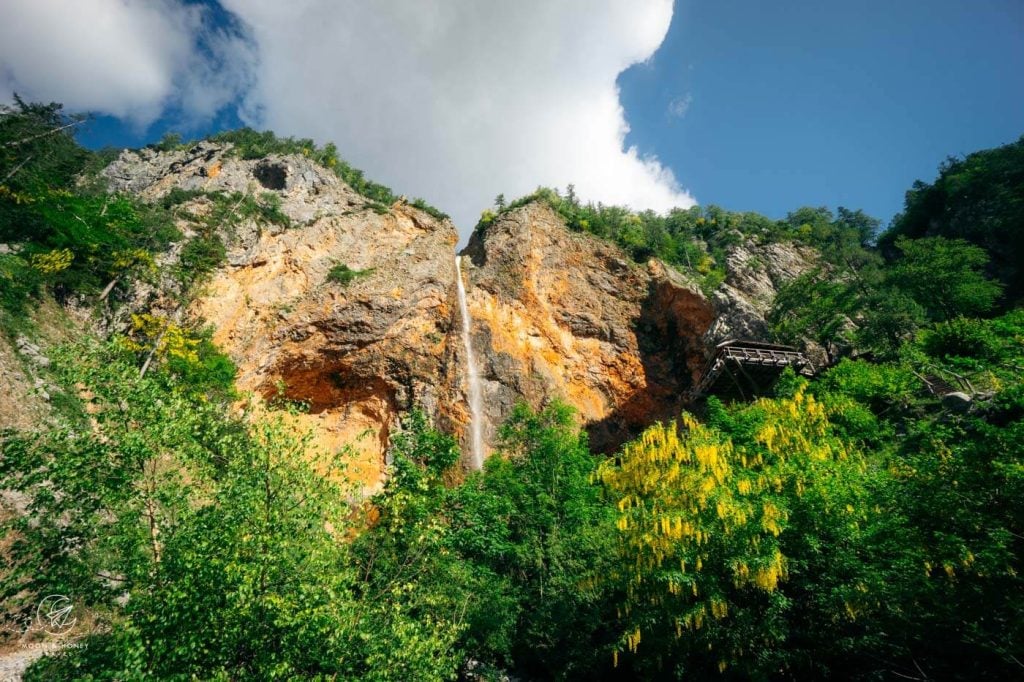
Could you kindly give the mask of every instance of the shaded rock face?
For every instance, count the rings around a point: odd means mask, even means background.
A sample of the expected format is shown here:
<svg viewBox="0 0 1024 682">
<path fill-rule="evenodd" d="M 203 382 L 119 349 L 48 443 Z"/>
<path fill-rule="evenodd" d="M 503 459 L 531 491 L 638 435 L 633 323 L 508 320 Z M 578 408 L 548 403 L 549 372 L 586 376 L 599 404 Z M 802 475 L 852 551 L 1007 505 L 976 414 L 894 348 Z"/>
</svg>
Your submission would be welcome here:
<svg viewBox="0 0 1024 682">
<path fill-rule="evenodd" d="M 228 248 L 226 264 L 217 270 L 185 314 L 214 325 L 214 340 L 238 363 L 238 386 L 267 400 L 280 396 L 309 404 L 298 425 L 313 429 L 316 446 L 333 453 L 351 445 L 355 452 L 347 472 L 370 492 L 382 483 L 389 437 L 403 412 L 421 406 L 437 426 L 458 436 L 469 463 L 466 363 L 455 283 L 455 227 L 400 201 L 383 212 L 327 170 L 300 156 L 274 156 L 250 161 L 230 157 L 230 146 L 202 142 L 183 152 L 124 152 L 105 172 L 113 191 L 130 191 L 155 201 L 174 189 L 276 194 L 293 228 L 245 221 L 222 233 Z M 675 416 L 715 342 L 728 338 L 760 338 L 766 334 L 764 318 L 778 285 L 812 267 L 814 254 L 791 246 L 743 243 L 729 251 L 727 280 L 708 298 L 692 280 L 659 261 L 635 264 L 613 244 L 567 230 L 561 218 L 545 204 L 533 203 L 506 213 L 473 236 L 464 252 L 463 269 L 474 349 L 483 388 L 483 431 L 488 450 L 494 447 L 497 430 L 519 400 L 538 408 L 557 398 L 575 407 L 596 449 L 609 451 L 654 421 Z M 170 298 L 140 283 L 133 308 L 159 307 Z M 330 280 L 329 271 L 340 263 L 359 273 L 348 285 Z M 198 196 L 182 205 L 186 210 L 202 214 L 206 199 Z M 165 256 L 172 260 L 180 244 Z"/>
<path fill-rule="evenodd" d="M 746 240 L 727 250 L 725 281 L 710 295 L 715 312 L 715 320 L 705 334 L 705 347 L 710 348 L 726 339 L 745 339 L 756 340 L 769 338 L 769 331 L 765 319 L 781 286 L 819 265 L 819 258 L 815 249 L 790 243 L 758 244 L 752 240 Z M 824 361 L 824 350 L 812 343 L 807 343 L 804 349 L 817 365 Z"/>
</svg>

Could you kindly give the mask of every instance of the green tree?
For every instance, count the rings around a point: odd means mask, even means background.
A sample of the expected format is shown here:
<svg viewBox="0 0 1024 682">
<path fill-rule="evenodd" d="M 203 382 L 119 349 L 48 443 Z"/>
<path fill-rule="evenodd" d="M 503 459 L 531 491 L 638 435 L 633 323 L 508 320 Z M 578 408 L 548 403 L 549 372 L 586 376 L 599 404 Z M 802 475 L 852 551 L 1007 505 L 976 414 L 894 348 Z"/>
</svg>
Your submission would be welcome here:
<svg viewBox="0 0 1024 682">
<path fill-rule="evenodd" d="M 902 236 L 912 238 L 939 236 L 951 239 L 963 239 L 983 249 L 990 256 L 995 274 L 1007 287 L 1007 304 L 1017 301 L 1024 292 L 1024 232 L 1020 228 L 1024 221 L 1024 137 L 1016 141 L 998 148 L 975 152 L 961 159 L 950 158 L 940 166 L 938 176 L 932 183 L 916 182 L 906 195 L 904 212 L 894 218 L 891 228 L 880 240 L 883 246 L 890 249 L 897 238 Z"/>
<path fill-rule="evenodd" d="M 483 476 L 472 479 L 453 493 L 453 544 L 465 557 L 502 577 L 515 604 L 507 616 L 513 618 L 511 631 L 504 635 L 506 651 L 495 650 L 497 660 L 534 679 L 593 679 L 607 669 L 617 633 L 608 624 L 614 613 L 612 571 L 613 516 L 591 479 L 598 462 L 587 448 L 586 438 L 574 421 L 573 410 L 557 402 L 536 413 L 519 404 L 501 430 L 498 452 L 487 460 Z M 492 620 L 494 616 L 483 611 L 474 618 Z"/>
<path fill-rule="evenodd" d="M 825 349 L 830 365 L 851 344 L 847 333 L 851 331 L 852 320 L 862 308 L 862 295 L 854 283 L 842 280 L 834 275 L 819 269 L 806 273 L 783 285 L 776 296 L 767 319 L 773 334 L 784 343 L 799 344 L 803 338 L 810 338 Z"/>
<path fill-rule="evenodd" d="M 924 308 L 930 318 L 939 321 L 962 315 L 975 315 L 984 314 L 992 310 L 1001 293 L 1001 285 L 984 277 L 984 270 L 989 260 L 985 251 L 962 240 L 952 240 L 941 237 L 928 237 L 919 239 L 898 238 L 895 243 L 901 254 L 885 274 L 887 283 L 908 295 Z"/>
<path fill-rule="evenodd" d="M 349 556 L 353 517 L 338 466 L 344 459 L 312 451 L 284 417 L 274 416 L 251 423 L 230 418 L 222 406 L 175 387 L 176 379 L 157 369 L 144 376 L 114 348 L 79 347 L 54 357 L 66 382 L 92 394 L 91 406 L 81 425 L 40 435 L 5 434 L 0 471 L 3 488 L 19 490 L 29 499 L 30 514 L 9 519 L 5 530 L 19 538 L 9 554 L 13 564 L 3 577 L 5 604 L 20 603 L 29 610 L 35 596 L 57 592 L 70 595 L 110 629 L 90 636 L 85 647 L 39 662 L 28 679 L 285 679 L 338 676 L 374 680 L 451 679 L 457 667 L 458 610 L 422 602 L 415 574 L 371 583 Z"/>
</svg>

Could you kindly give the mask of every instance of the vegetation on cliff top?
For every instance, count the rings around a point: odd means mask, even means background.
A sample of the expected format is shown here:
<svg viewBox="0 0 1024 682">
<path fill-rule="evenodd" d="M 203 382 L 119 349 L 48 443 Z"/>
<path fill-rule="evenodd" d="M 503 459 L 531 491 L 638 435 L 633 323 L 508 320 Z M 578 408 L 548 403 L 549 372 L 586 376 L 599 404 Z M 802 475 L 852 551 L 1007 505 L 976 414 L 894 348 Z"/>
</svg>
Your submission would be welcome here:
<svg viewBox="0 0 1024 682">
<path fill-rule="evenodd" d="M 234 145 L 233 152 L 244 159 L 254 159 L 263 158 L 270 154 L 301 154 L 334 171 L 340 179 L 362 195 L 384 207 L 390 206 L 400 199 L 390 188 L 366 178 L 363 171 L 356 169 L 339 157 L 337 148 L 332 142 L 319 147 L 311 139 L 298 139 L 291 137 L 280 138 L 270 131 L 256 131 L 249 128 L 244 128 L 236 130 L 218 133 L 210 139 L 217 142 L 226 142 Z M 409 203 L 439 220 L 448 219 L 448 215 L 435 208 L 422 199 L 416 198 Z"/>
<path fill-rule="evenodd" d="M 751 238 L 757 243 L 792 242 L 814 247 L 829 264 L 862 258 L 878 233 L 880 222 L 861 212 L 840 207 L 834 215 L 828 208 L 801 208 L 791 213 L 783 220 L 773 220 L 754 212 L 731 212 L 713 205 L 671 210 L 664 216 L 651 211 L 635 212 L 626 207 L 580 202 L 571 184 L 563 195 L 558 189 L 542 188 L 509 204 L 499 195 L 494 211 L 485 210 L 476 229 L 484 229 L 501 215 L 532 202 L 542 202 L 557 212 L 571 230 L 588 233 L 617 244 L 638 263 L 656 257 L 694 276 L 709 293 L 725 279 L 725 263 L 728 249 Z"/>
</svg>

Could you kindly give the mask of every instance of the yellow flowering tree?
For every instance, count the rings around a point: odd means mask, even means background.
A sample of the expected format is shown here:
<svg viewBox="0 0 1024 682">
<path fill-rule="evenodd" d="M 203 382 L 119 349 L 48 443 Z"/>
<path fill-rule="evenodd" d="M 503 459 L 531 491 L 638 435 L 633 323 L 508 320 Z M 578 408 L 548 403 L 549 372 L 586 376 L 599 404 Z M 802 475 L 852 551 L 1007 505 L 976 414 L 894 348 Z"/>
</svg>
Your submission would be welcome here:
<svg viewBox="0 0 1024 682">
<path fill-rule="evenodd" d="M 655 425 L 601 466 L 597 474 L 616 503 L 626 598 L 620 615 L 626 626 L 621 648 L 633 654 L 652 639 L 643 659 L 666 662 L 683 652 L 692 671 L 694 650 L 712 673 L 757 659 L 766 660 L 763 652 L 785 636 L 785 613 L 791 601 L 782 588 L 793 570 L 787 547 L 800 547 L 801 562 L 807 548 L 836 529 L 856 532 L 866 518 L 866 500 L 859 486 L 862 458 L 832 434 L 826 408 L 800 386 L 790 398 L 766 400 L 729 412 L 718 406 L 717 427 L 700 424 L 687 413 L 677 422 Z M 859 607 L 856 597 L 838 590 L 834 598 L 846 601 L 847 618 L 854 617 Z"/>
<path fill-rule="evenodd" d="M 121 341 L 124 348 L 137 352 L 153 351 L 157 358 L 168 358 L 180 360 L 190 364 L 198 363 L 199 359 L 197 350 L 201 342 L 199 338 L 180 326 L 167 319 L 147 313 L 147 314 L 132 314 L 132 336 Z"/>
<path fill-rule="evenodd" d="M 74 255 L 70 250 L 65 248 L 41 253 L 33 254 L 30 261 L 33 268 L 45 275 L 51 275 L 59 273 L 70 267 L 74 259 Z"/>
</svg>

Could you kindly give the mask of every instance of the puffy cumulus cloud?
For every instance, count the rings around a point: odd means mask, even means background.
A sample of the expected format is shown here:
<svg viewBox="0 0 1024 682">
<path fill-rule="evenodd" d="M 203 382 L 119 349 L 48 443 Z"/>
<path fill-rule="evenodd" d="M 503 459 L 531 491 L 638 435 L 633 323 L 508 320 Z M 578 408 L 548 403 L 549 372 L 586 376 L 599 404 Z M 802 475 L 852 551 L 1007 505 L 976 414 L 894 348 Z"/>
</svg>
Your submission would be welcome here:
<svg viewBox="0 0 1024 682">
<path fill-rule="evenodd" d="M 542 185 L 562 187 L 572 182 L 582 198 L 658 210 L 694 204 L 664 165 L 622 145 L 628 130 L 615 79 L 625 68 L 649 58 L 663 41 L 672 16 L 672 0 L 519 0 L 512 2 L 469 0 L 295 0 L 221 0 L 248 26 L 262 57 L 242 116 L 251 123 L 283 133 L 336 141 L 344 158 L 399 191 L 422 196 L 450 213 L 465 232 L 499 192 L 513 198 Z"/>
<path fill-rule="evenodd" d="M 7 98 L 15 91 L 28 100 L 62 101 L 70 110 L 106 113 L 144 127 L 164 113 L 178 114 L 186 124 L 211 117 L 247 88 L 255 57 L 253 46 L 228 24 L 214 27 L 209 7 L 172 0 L 4 0 L 0 33 L 0 97 Z"/>
</svg>

